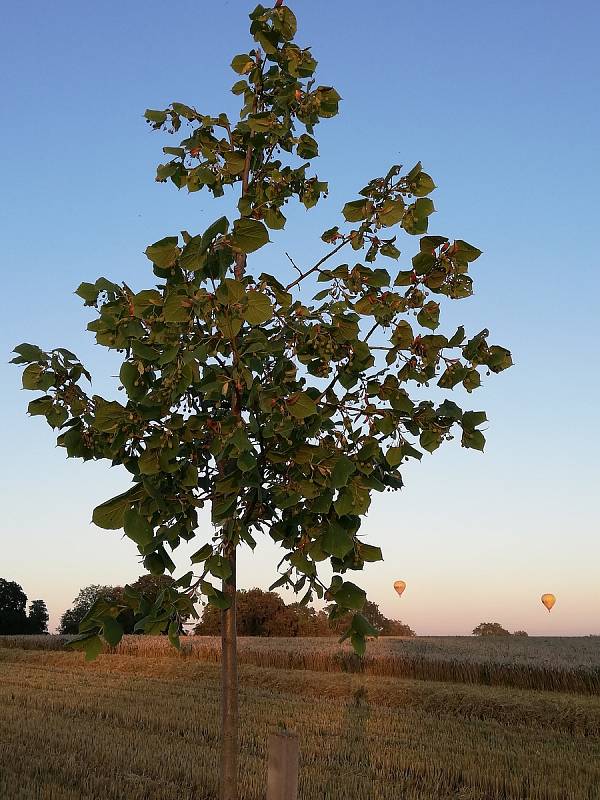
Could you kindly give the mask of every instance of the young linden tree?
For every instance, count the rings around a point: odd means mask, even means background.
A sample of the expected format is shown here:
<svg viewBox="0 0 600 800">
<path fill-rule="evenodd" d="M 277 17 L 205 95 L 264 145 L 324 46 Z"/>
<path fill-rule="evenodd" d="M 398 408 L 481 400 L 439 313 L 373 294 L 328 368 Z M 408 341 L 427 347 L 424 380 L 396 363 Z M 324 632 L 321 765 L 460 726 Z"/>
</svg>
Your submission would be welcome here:
<svg viewBox="0 0 600 800">
<path fill-rule="evenodd" d="M 316 124 L 338 114 L 339 93 L 315 81 L 316 61 L 310 49 L 295 45 L 296 17 L 280 0 L 273 9 L 258 5 L 250 15 L 254 47 L 230 63 L 237 77 L 232 90 L 242 105 L 238 121 L 179 103 L 144 113 L 152 128 L 185 135 L 177 146 L 168 146 L 155 178 L 191 192 L 238 193 L 237 211 L 231 220 L 221 215 L 201 233 L 170 233 L 145 249 L 156 283 L 140 291 L 104 278 L 80 285 L 76 293 L 97 313 L 88 326 L 99 344 L 123 354 L 119 376 L 125 395 L 119 402 L 86 391 L 90 375 L 74 354 L 63 348 L 46 351 L 28 343 L 17 346 L 15 363 L 24 365 L 23 387 L 44 392 L 29 404 L 29 414 L 45 416 L 70 458 L 104 459 L 129 471 L 132 485 L 92 511 L 96 526 L 124 531 L 137 545 L 145 566 L 153 575 L 175 570 L 172 554 L 182 540 L 200 539 L 189 571 L 151 605 L 129 590 L 119 605 L 101 600 L 92 607 L 74 644 L 93 658 L 106 642 L 114 646 L 123 634 L 118 618 L 127 602 L 138 615 L 137 629 L 150 634 L 166 631 L 177 646 L 180 617 L 192 614 L 199 597 L 223 610 L 224 669 L 235 637 L 235 556 L 238 546 L 254 547 L 257 533 L 265 533 L 282 547 L 281 573 L 271 588 L 285 585 L 303 593 L 303 601 L 325 597 L 332 605 L 334 617 L 354 613 L 347 635 L 359 654 L 374 630 L 361 614 L 366 593 L 345 576 L 382 557 L 380 547 L 362 540 L 360 530 L 374 493 L 400 489 L 402 464 L 458 435 L 464 447 L 483 450 L 485 412 L 462 410 L 453 400 L 423 399 L 461 384 L 470 393 L 480 385 L 481 371 L 499 372 L 512 365 L 509 350 L 488 343 L 486 329 L 469 338 L 462 326 L 446 335 L 439 333 L 440 301 L 469 297 L 473 292 L 468 270 L 481 251 L 462 240 L 427 233 L 435 184 L 419 163 L 407 171 L 397 164 L 363 187 L 322 235 L 323 255 L 314 265 L 298 267 L 284 259 L 277 277 L 260 270 L 260 251 L 269 244 L 269 231 L 284 229 L 286 203 L 298 200 L 309 210 L 327 194 L 328 184 L 313 173 L 311 164 L 318 155 Z M 413 260 L 401 257 L 398 235 L 417 237 Z M 213 530 L 198 529 L 198 511 L 210 508 Z M 334 573 L 327 585 L 319 576 L 319 564 L 328 561 Z"/>
<path fill-rule="evenodd" d="M 468 339 L 462 326 L 449 336 L 439 334 L 440 300 L 465 298 L 473 294 L 468 268 L 481 252 L 465 242 L 427 234 L 434 182 L 419 164 L 407 171 L 394 164 L 383 177 L 373 179 L 342 210 L 342 219 L 320 237 L 328 248 L 322 258 L 289 281 L 248 268 L 269 241 L 269 231 L 285 227 L 284 206 L 296 198 L 309 210 L 327 193 L 328 185 L 310 172 L 319 151 L 314 129 L 321 119 L 336 116 L 340 97 L 334 88 L 315 84 L 315 56 L 293 42 L 297 24 L 293 11 L 282 5 L 270 10 L 260 5 L 251 14 L 251 32 L 258 46 L 233 58 L 232 67 L 239 77 L 231 91 L 241 98 L 240 120 L 234 125 L 225 114 L 210 116 L 182 103 L 144 113 L 152 128 L 174 133 L 187 128 L 179 146 L 162 148 L 169 160 L 158 167 L 156 180 L 195 192 L 206 189 L 217 199 L 231 187 L 241 190 L 235 220 L 219 217 L 201 234 L 168 235 L 145 249 L 158 283 L 140 292 L 103 278 L 80 285 L 76 292 L 98 315 L 88 326 L 99 344 L 124 355 L 119 378 L 127 396 L 122 402 L 87 393 L 80 383 L 91 376 L 74 354 L 61 347 L 48 352 L 28 343 L 16 346 L 14 363 L 24 364 L 23 387 L 45 392 L 28 405 L 30 415 L 44 415 L 70 458 L 101 459 L 124 466 L 133 478 L 130 488 L 94 509 L 93 520 L 101 528 L 120 529 L 137 544 L 146 568 L 155 575 L 176 569 L 170 554 L 183 540 L 201 537 L 203 543 L 192 557 L 193 569 L 163 594 L 137 625 L 143 631 L 179 630 L 178 620 L 201 594 L 219 608 L 228 608 L 233 597 L 213 584 L 232 575 L 232 557 L 238 545 L 254 547 L 256 532 L 266 532 L 284 550 L 283 572 L 274 585 L 306 590 L 304 601 L 327 594 L 339 614 L 356 611 L 349 635 L 359 652 L 370 629 L 360 614 L 366 594 L 342 575 L 381 558 L 380 548 L 360 540 L 360 526 L 374 493 L 402 487 L 401 463 L 435 450 L 458 430 L 464 447 L 483 450 L 485 412 L 461 410 L 453 401 L 411 400 L 409 386 L 477 389 L 482 368 L 497 373 L 511 365 L 510 352 L 487 342 L 487 329 Z M 93 653 L 101 648 L 101 636 L 114 645 L 122 634 L 113 608 L 87 620 L 80 646 Z M 419 236 L 417 254 L 392 278 L 385 265 L 400 259 L 397 233 Z M 197 531 L 199 508 L 210 507 L 214 532 Z M 319 578 L 318 565 L 328 559 L 335 574 L 328 587 Z M 314 296 L 313 278 L 323 287 Z"/>
</svg>

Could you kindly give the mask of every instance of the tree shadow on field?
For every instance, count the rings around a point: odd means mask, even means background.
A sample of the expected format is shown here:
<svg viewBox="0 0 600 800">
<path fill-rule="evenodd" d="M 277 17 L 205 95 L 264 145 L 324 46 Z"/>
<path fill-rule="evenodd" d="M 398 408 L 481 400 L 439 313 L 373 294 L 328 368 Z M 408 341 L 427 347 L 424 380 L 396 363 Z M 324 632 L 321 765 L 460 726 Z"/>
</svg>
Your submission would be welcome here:
<svg viewBox="0 0 600 800">
<path fill-rule="evenodd" d="M 371 762 L 371 744 L 368 728 L 372 712 L 368 700 L 368 693 L 363 681 L 359 680 L 353 693 L 346 706 L 340 722 L 338 734 L 331 749 L 329 764 L 324 764 L 323 800 L 341 800 L 348 786 L 349 777 L 361 790 L 361 797 L 366 799 L 374 796 L 376 774 Z"/>
</svg>

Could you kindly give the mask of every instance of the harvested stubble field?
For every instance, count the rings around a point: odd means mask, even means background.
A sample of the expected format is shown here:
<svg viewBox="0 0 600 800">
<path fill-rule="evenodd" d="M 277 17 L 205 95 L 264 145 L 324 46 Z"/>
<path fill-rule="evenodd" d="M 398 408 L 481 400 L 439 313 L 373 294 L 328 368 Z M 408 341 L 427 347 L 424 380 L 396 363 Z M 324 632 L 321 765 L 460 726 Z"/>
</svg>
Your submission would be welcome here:
<svg viewBox="0 0 600 800">
<path fill-rule="evenodd" d="M 332 670 L 338 644 L 329 641 L 243 640 L 242 645 L 241 691 L 243 800 L 265 800 L 265 744 L 268 732 L 282 723 L 298 731 L 301 741 L 301 800 L 526 800 L 600 800 L 600 696 L 582 692 L 521 689 L 511 686 L 412 679 Z M 86 665 L 81 654 L 61 652 L 64 643 L 53 637 L 40 637 L 45 649 L 24 649 L 8 637 L 0 643 L 0 797 L 4 800 L 180 800 L 212 800 L 217 797 L 219 665 L 210 662 L 218 648 L 213 641 L 190 638 L 183 656 L 175 656 L 161 638 L 127 637 L 117 654 L 106 654 Z M 391 663 L 396 647 L 434 663 L 456 663 L 463 652 L 463 663 L 500 665 L 511 658 L 507 647 L 525 648 L 512 655 L 512 663 L 566 671 L 593 670 L 598 663 L 598 639 L 490 643 L 470 640 L 431 640 L 372 642 L 371 658 Z M 320 654 L 331 668 L 313 669 L 283 669 L 276 665 L 285 652 L 306 658 Z M 265 664 L 251 663 L 259 653 Z"/>
</svg>

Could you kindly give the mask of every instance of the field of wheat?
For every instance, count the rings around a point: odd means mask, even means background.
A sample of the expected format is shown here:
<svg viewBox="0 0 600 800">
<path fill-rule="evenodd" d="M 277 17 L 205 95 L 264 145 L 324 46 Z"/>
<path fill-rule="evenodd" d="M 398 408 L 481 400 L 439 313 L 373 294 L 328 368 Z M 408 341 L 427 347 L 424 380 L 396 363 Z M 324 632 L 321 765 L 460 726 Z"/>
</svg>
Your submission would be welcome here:
<svg viewBox="0 0 600 800">
<path fill-rule="evenodd" d="M 432 637 L 407 638 L 385 637 L 369 643 L 367 654 L 363 659 L 356 659 L 349 644 L 339 645 L 337 638 L 275 638 L 243 637 L 239 639 L 240 662 L 267 668 L 335 672 L 353 672 L 390 677 L 500 686 L 593 694 L 600 694 L 600 637 L 545 638 L 539 637 Z M 165 637 L 125 636 L 120 645 L 110 652 L 115 655 L 131 655 L 195 659 L 217 664 L 220 659 L 220 639 L 213 637 L 183 637 L 181 651 L 175 650 Z M 27 649 L 63 650 L 70 637 L 52 636 L 0 636 L 0 646 Z"/>
<path fill-rule="evenodd" d="M 600 697 L 588 693 L 535 691 L 510 687 L 409 679 L 376 674 L 308 669 L 287 669 L 250 663 L 248 654 L 262 653 L 265 660 L 290 651 L 290 641 L 243 641 L 241 646 L 242 800 L 264 800 L 266 775 L 265 744 L 269 732 L 283 725 L 298 732 L 301 744 L 300 800 L 598 800 L 600 796 Z M 15 639 L 0 641 L 0 798 L 13 800 L 215 800 L 217 791 L 219 668 L 205 657 L 217 649 L 213 641 L 189 639 L 182 655 L 175 657 L 162 638 L 127 637 L 119 653 L 105 654 L 89 665 L 80 653 L 61 652 L 64 643 L 53 637 L 41 637 L 46 649 L 20 649 Z M 581 639 L 578 657 L 571 652 L 576 642 L 556 644 L 555 663 L 592 669 L 596 642 Z M 476 643 L 482 648 L 473 664 L 492 658 L 491 645 Z M 376 643 L 381 649 L 403 647 L 404 642 Z M 550 658 L 552 643 L 536 643 Z M 418 649 L 434 646 L 419 640 L 409 645 Z M 296 651 L 311 650 L 311 643 L 301 642 Z M 338 645 L 320 640 L 333 653 Z"/>
</svg>

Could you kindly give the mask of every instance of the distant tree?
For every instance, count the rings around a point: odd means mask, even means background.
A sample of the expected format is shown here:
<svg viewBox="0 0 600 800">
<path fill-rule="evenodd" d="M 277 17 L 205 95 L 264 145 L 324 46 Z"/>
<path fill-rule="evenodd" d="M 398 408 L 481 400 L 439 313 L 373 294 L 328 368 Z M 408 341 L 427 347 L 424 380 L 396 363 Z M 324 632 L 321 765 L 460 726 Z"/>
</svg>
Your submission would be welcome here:
<svg viewBox="0 0 600 800">
<path fill-rule="evenodd" d="M 26 610 L 27 598 L 21 586 L 13 581 L 9 581 L 0 578 L 0 634 L 4 635 L 9 634 L 22 634 L 27 632 L 27 617 Z"/>
<path fill-rule="evenodd" d="M 510 636 L 510 632 L 503 627 L 500 623 L 494 622 L 483 622 L 474 628 L 472 634 L 476 636 Z"/>
<path fill-rule="evenodd" d="M 392 620 L 387 618 L 380 610 L 378 605 L 371 601 L 366 601 L 362 613 L 376 632 L 381 636 L 416 636 L 415 632 L 407 625 L 398 620 Z M 350 621 L 350 617 L 338 617 L 326 626 L 330 629 L 321 635 L 327 635 L 333 632 L 340 633 L 346 629 Z M 331 613 L 333 606 L 329 606 L 325 609 L 328 618 Z"/>
<path fill-rule="evenodd" d="M 44 634 L 48 633 L 48 628 L 49 614 L 45 602 L 39 599 L 30 602 L 27 624 L 28 633 L 33 634 Z"/>
<path fill-rule="evenodd" d="M 386 619 L 384 626 L 380 633 L 380 636 L 416 637 L 416 633 L 406 624 L 399 620 Z"/>
<path fill-rule="evenodd" d="M 321 616 L 313 607 L 296 602 L 287 606 L 287 610 L 294 619 L 293 626 L 288 634 L 278 633 L 274 635 L 287 635 L 295 637 L 320 636 L 326 630 L 330 633 L 327 619 L 322 620 Z"/>
<path fill-rule="evenodd" d="M 350 619 L 345 617 L 330 619 L 333 606 L 329 606 L 318 612 L 311 606 L 294 603 L 287 605 L 278 594 L 255 588 L 250 590 L 238 590 L 236 599 L 237 609 L 237 627 L 240 635 L 249 636 L 284 637 L 314 637 L 339 635 L 347 629 Z M 416 636 L 411 628 L 400 621 L 386 618 L 375 602 L 367 601 L 363 609 L 363 614 L 375 631 L 384 636 Z M 194 629 L 195 635 L 220 635 L 221 616 L 215 607 L 209 605 L 204 608 L 201 621 Z"/>
<path fill-rule="evenodd" d="M 237 604 L 237 631 L 240 636 L 253 636 L 286 635 L 272 632 L 277 628 L 273 624 L 277 616 L 285 613 L 286 606 L 282 598 L 274 592 L 267 592 L 257 588 L 247 590 L 238 590 L 236 594 Z M 195 633 L 202 635 L 218 635 L 221 630 L 221 618 L 220 609 L 208 604 L 204 609 L 201 622 L 195 627 Z"/>
<path fill-rule="evenodd" d="M 72 607 L 65 611 L 61 618 L 58 629 L 60 634 L 66 635 L 71 634 L 77 634 L 79 631 L 79 625 L 94 603 L 99 597 L 111 601 L 116 600 L 119 595 L 118 587 L 114 587 L 105 585 L 91 585 L 82 588 L 74 599 Z"/>
<path fill-rule="evenodd" d="M 73 606 L 64 613 L 59 624 L 59 634 L 78 634 L 80 623 L 96 601 L 101 599 L 111 603 L 118 603 L 122 609 L 117 618 L 125 633 L 130 634 L 134 632 L 136 621 L 144 616 L 144 610 L 148 610 L 153 606 L 162 590 L 173 585 L 174 581 L 170 576 L 145 574 L 137 579 L 130 587 L 139 594 L 140 602 L 145 604 L 137 615 L 124 601 L 124 588 L 120 586 L 98 585 L 91 585 L 81 589 L 73 602 Z M 188 617 L 184 613 L 181 617 L 182 623 Z"/>
<path fill-rule="evenodd" d="M 514 631 L 513 636 L 520 637 L 528 637 L 528 633 L 526 631 L 522 630 L 516 630 L 518 631 Z"/>
</svg>

